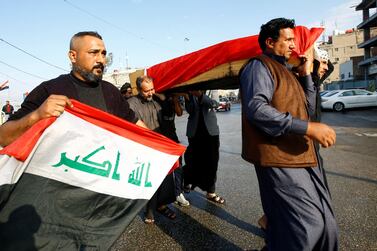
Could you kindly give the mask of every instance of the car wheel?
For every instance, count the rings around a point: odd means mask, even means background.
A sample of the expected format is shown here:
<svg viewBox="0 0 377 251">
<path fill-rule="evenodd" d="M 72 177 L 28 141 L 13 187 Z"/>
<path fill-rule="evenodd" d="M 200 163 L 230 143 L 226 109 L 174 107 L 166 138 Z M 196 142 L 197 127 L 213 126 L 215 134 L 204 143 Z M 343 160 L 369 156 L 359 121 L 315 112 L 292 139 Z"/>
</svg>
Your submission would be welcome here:
<svg viewBox="0 0 377 251">
<path fill-rule="evenodd" d="M 344 104 L 340 102 L 336 102 L 333 106 L 333 109 L 338 112 L 342 111 L 344 108 Z"/>
</svg>

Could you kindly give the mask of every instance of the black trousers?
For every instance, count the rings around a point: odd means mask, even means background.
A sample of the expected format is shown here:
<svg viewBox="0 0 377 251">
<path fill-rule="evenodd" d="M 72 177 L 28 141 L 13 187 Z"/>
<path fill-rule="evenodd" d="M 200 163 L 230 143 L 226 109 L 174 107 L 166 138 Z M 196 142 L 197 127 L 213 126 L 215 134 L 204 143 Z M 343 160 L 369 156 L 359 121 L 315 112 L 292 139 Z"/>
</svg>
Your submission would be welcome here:
<svg viewBox="0 0 377 251">
<path fill-rule="evenodd" d="M 217 178 L 217 173 L 219 157 L 219 145 L 220 147 L 219 135 L 213 136 L 208 134 L 193 137 L 188 139 L 189 143 L 184 156 L 185 160 L 184 175 L 184 185 L 190 184 L 194 187 L 198 186 L 201 189 L 209 193 L 215 193 L 215 186 Z"/>
</svg>

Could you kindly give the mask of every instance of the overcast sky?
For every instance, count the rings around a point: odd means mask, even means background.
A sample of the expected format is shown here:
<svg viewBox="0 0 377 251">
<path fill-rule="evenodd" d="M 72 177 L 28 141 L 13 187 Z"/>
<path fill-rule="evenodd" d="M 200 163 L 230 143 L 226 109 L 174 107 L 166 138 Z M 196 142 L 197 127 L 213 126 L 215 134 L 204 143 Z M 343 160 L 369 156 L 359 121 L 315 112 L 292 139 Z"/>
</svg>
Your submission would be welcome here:
<svg viewBox="0 0 377 251">
<path fill-rule="evenodd" d="M 361 21 L 361 11 L 355 12 L 355 6 L 362 0 L 319 0 L 313 1 L 291 0 L 282 1 L 220 0 L 192 0 L 188 1 L 166 0 L 161 1 L 143 0 L 111 0 L 107 1 L 89 0 L 1 0 L 0 47 L 0 83 L 9 80 L 10 89 L 0 92 L 0 105 L 7 99 L 17 103 L 21 101 L 23 92 L 30 91 L 39 83 L 65 73 L 70 69 L 69 61 L 67 56 L 69 41 L 72 35 L 82 30 L 96 30 L 102 35 L 108 51 L 114 54 L 114 62 L 108 71 L 125 67 L 128 61 L 128 67 L 148 67 L 175 57 L 227 40 L 258 34 L 260 26 L 273 18 L 279 17 L 294 18 L 297 24 L 309 27 L 324 25 L 326 34 L 331 34 L 334 29 L 344 30 L 356 27 Z"/>
</svg>

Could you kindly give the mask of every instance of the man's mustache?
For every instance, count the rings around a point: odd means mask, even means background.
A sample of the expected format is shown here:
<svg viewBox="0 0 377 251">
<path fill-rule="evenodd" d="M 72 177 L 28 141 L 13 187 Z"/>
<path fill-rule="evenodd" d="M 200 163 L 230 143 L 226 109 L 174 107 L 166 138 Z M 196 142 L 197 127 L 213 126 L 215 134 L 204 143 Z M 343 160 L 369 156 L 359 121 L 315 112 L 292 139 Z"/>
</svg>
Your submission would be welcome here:
<svg viewBox="0 0 377 251">
<path fill-rule="evenodd" d="M 97 69 L 101 69 L 103 72 L 104 68 L 104 65 L 102 64 L 98 64 L 94 66 L 93 66 L 92 70 Z"/>
</svg>

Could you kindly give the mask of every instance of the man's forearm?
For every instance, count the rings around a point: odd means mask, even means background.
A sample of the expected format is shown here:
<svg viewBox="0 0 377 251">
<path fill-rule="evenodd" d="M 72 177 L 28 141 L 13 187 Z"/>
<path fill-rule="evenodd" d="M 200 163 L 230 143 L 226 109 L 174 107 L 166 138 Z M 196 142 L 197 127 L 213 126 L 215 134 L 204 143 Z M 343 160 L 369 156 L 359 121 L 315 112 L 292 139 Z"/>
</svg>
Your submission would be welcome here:
<svg viewBox="0 0 377 251">
<path fill-rule="evenodd" d="M 183 110 L 179 102 L 178 98 L 174 97 L 173 98 L 173 103 L 175 112 L 177 116 L 182 116 L 183 112 Z"/>
<path fill-rule="evenodd" d="M 10 144 L 14 141 L 37 122 L 39 120 L 38 119 L 35 112 L 32 112 L 20 119 L 12 121 L 9 121 L 0 126 L 0 145 L 4 147 Z"/>
</svg>

